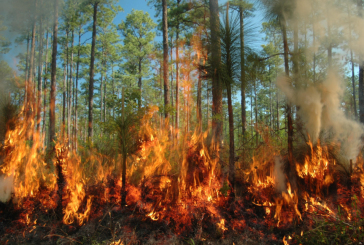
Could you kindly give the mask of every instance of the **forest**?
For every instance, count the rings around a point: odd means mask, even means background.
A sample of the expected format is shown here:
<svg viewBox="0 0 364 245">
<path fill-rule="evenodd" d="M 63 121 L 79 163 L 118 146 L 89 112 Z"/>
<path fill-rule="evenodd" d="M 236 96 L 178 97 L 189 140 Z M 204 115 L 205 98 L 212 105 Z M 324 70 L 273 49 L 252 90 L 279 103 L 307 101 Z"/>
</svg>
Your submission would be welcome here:
<svg viewBox="0 0 364 245">
<path fill-rule="evenodd" d="M 364 237 L 364 0 L 142 0 L 128 1 L 106 0 L 0 0 L 0 244 L 98 244 L 123 245 L 146 244 L 226 244 L 233 245 L 284 244 L 363 244 Z"/>
</svg>

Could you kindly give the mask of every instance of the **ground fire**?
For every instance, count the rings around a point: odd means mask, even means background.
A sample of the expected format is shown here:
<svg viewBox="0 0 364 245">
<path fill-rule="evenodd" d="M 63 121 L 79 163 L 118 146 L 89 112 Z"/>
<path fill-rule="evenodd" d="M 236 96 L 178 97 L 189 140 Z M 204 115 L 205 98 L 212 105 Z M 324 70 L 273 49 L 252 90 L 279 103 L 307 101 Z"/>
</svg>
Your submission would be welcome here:
<svg viewBox="0 0 364 245">
<path fill-rule="evenodd" d="M 134 10 L 125 2 L 125 7 L 130 13 L 121 18 L 122 4 L 115 0 L 13 0 L 0 4 L 0 244 L 102 244 L 123 245 L 146 244 L 230 244 L 237 245 L 280 244 L 364 244 L 364 120 L 363 1 L 261 0 L 204 1 L 200 0 L 147 1 L 156 17 L 143 10 Z M 21 53 L 13 58 L 13 67 L 3 61 L 16 51 Z"/>
</svg>

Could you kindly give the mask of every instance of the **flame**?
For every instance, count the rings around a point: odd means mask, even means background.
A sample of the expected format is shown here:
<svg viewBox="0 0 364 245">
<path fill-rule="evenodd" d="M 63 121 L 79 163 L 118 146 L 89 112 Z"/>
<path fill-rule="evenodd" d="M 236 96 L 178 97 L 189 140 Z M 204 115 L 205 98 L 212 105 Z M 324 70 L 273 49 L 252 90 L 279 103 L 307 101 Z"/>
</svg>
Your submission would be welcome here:
<svg viewBox="0 0 364 245">
<path fill-rule="evenodd" d="M 219 223 L 217 225 L 223 232 L 229 229 L 225 227 L 225 219 L 221 219 Z"/>
</svg>

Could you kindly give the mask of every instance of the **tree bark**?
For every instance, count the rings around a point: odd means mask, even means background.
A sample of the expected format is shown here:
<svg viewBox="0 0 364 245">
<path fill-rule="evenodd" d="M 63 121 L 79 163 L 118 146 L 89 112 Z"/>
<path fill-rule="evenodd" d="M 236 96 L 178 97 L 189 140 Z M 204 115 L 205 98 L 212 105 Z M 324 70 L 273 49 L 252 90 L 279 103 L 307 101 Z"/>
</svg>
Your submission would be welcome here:
<svg viewBox="0 0 364 245">
<path fill-rule="evenodd" d="M 200 72 L 198 74 L 198 82 L 197 99 L 197 110 L 198 128 L 198 133 L 202 133 L 202 82 Z"/>
<path fill-rule="evenodd" d="M 29 68 L 28 66 L 30 65 L 28 64 L 29 62 L 30 53 L 29 55 L 29 49 L 30 37 L 28 32 L 27 37 L 27 49 L 26 60 L 25 77 L 25 87 L 24 102 L 26 103 L 28 99 L 27 97 L 27 93 L 29 85 Z"/>
<path fill-rule="evenodd" d="M 179 22 L 177 18 L 176 35 L 176 113 L 175 124 L 176 134 L 176 138 L 177 140 L 179 136 Z M 177 8 L 179 5 L 181 0 L 177 0 Z M 178 140 L 176 141 L 178 145 Z"/>
<path fill-rule="evenodd" d="M 48 78 L 44 77 L 44 81 L 43 96 L 44 96 L 43 101 L 43 122 L 42 129 L 43 133 L 43 137 L 47 142 L 46 133 L 46 118 L 47 100 L 47 79 Z M 49 37 L 48 29 L 47 27 L 46 40 L 46 46 L 45 65 L 45 74 L 49 73 L 48 72 L 48 63 L 47 65 L 48 59 L 48 45 L 49 41 L 48 37 Z M 45 142 L 43 142 L 44 145 L 49 145 Z"/>
<path fill-rule="evenodd" d="M 287 117 L 288 137 L 288 159 L 292 170 L 294 169 L 293 162 L 293 129 L 292 112 L 290 103 L 287 100 L 286 111 Z M 286 28 L 286 23 L 284 19 L 282 22 L 282 29 L 284 52 L 284 61 L 285 71 L 287 78 L 288 80 L 289 78 L 289 69 L 288 52 L 289 54 L 288 46 Z"/>
<path fill-rule="evenodd" d="M 76 74 L 75 99 L 75 120 L 74 118 L 75 130 L 74 136 L 75 144 L 75 149 L 77 152 L 78 144 L 77 138 L 78 128 L 78 88 L 79 70 L 80 58 L 81 40 L 81 27 L 80 25 L 79 33 L 78 48 L 77 61 Z"/>
<path fill-rule="evenodd" d="M 126 205 L 126 194 L 127 196 L 126 187 L 126 166 L 127 154 L 125 138 L 126 135 L 125 118 L 124 99 L 125 100 L 124 88 L 122 88 L 122 157 L 123 155 L 122 162 L 122 182 L 121 197 L 122 197 L 121 201 L 121 205 L 124 206 Z"/>
<path fill-rule="evenodd" d="M 36 25 L 36 14 L 35 14 L 37 7 L 37 0 L 35 2 L 34 15 L 32 31 L 31 49 L 30 60 L 29 74 L 28 77 L 29 79 L 27 91 L 28 95 L 27 97 L 28 101 L 26 102 L 33 102 L 34 104 L 33 98 L 34 100 L 34 94 L 35 93 L 31 92 L 34 85 L 34 72 L 35 66 L 34 62 L 35 56 L 35 45 Z M 31 107 L 28 107 L 27 115 L 31 116 L 32 110 L 31 112 Z"/>
<path fill-rule="evenodd" d="M 104 102 L 103 107 L 104 111 L 103 115 L 104 113 L 103 120 L 104 124 L 106 121 L 106 114 L 107 110 L 106 105 L 106 98 L 107 82 L 107 74 L 105 74 L 105 78 L 104 89 L 104 95 L 103 104 Z"/>
<path fill-rule="evenodd" d="M 256 135 L 255 134 L 256 142 L 256 148 L 259 144 L 259 136 L 257 128 L 258 126 L 258 115 L 257 98 L 257 90 L 256 79 L 254 79 L 254 107 L 255 119 Z"/>
<path fill-rule="evenodd" d="M 240 49 L 241 61 L 241 114 L 242 126 L 243 130 L 242 131 L 243 137 L 244 137 L 246 129 L 246 101 L 245 103 L 246 97 L 245 93 L 246 89 L 245 68 L 245 57 L 244 36 L 244 14 L 242 6 L 239 6 L 240 24 L 240 41 L 241 45 Z"/>
<path fill-rule="evenodd" d="M 70 139 L 72 138 L 71 131 L 71 123 L 72 105 L 72 94 L 73 76 L 73 56 L 74 38 L 74 31 L 72 28 L 71 35 L 71 51 L 70 70 L 69 74 L 68 99 L 68 110 L 67 129 L 67 134 L 68 138 L 67 140 L 68 146 L 70 143 Z M 72 143 L 73 145 L 73 140 Z"/>
<path fill-rule="evenodd" d="M 41 106 L 42 88 L 42 84 L 43 64 L 42 60 L 43 52 L 43 34 L 42 17 L 40 17 L 39 22 L 40 26 L 39 27 L 39 39 L 38 43 L 39 47 L 38 60 L 38 83 L 37 102 L 37 132 L 38 136 L 40 134 L 41 114 Z"/>
<path fill-rule="evenodd" d="M 53 37 L 52 58 L 51 82 L 50 99 L 49 118 L 50 116 L 49 131 L 49 144 L 52 145 L 52 143 L 55 138 L 55 121 L 56 119 L 55 114 L 56 84 L 56 79 L 57 57 L 57 48 L 58 21 L 58 0 L 55 0 L 54 11 L 55 15 L 54 16 L 54 24 Z"/>
<path fill-rule="evenodd" d="M 100 85 L 100 122 L 103 122 L 103 86 L 104 78 L 103 74 L 104 66 L 104 60 L 102 60 L 101 63 L 101 68 Z M 102 135 L 102 129 L 101 131 L 101 137 Z M 101 56 L 104 58 L 104 55 Z"/>
<path fill-rule="evenodd" d="M 66 104 L 67 98 L 66 100 L 67 93 L 66 95 L 67 87 L 67 64 L 66 62 L 67 58 L 67 54 L 65 54 L 66 57 L 65 58 L 63 66 L 64 71 L 63 90 L 62 95 L 63 99 L 62 110 L 62 127 L 61 131 L 62 133 L 62 137 L 64 138 L 67 136 L 65 136 L 66 110 Z M 68 52 L 68 42 L 67 40 L 66 43 L 66 45 L 64 49 L 66 53 Z M 69 38 L 68 37 L 68 33 L 66 30 L 66 40 Z"/>
<path fill-rule="evenodd" d="M 162 19 L 163 25 L 163 69 L 164 89 L 164 100 L 165 118 L 168 119 L 169 117 L 168 109 L 169 105 L 169 100 L 170 100 L 169 96 L 169 92 L 168 71 L 168 29 L 167 8 L 167 0 L 162 0 L 163 16 L 163 21 Z"/>
<path fill-rule="evenodd" d="M 233 201 L 235 198 L 235 190 L 234 192 L 235 184 L 235 164 L 234 129 L 234 122 L 232 102 L 232 96 L 231 85 L 233 81 L 232 65 L 231 56 L 231 49 L 230 51 L 231 46 L 227 42 L 226 53 L 226 65 L 228 73 L 228 79 L 226 83 L 228 102 L 228 112 L 229 134 L 229 182 L 231 190 L 230 196 Z M 229 24 L 229 2 L 227 2 L 226 13 L 226 32 L 228 41 L 230 42 L 231 36 Z"/>
<path fill-rule="evenodd" d="M 139 75 L 138 80 L 138 84 L 140 96 L 138 100 L 138 108 L 141 108 L 142 88 L 142 62 L 141 57 L 138 62 L 138 71 Z"/>
<path fill-rule="evenodd" d="M 220 79 L 220 72 L 221 50 L 220 46 L 219 25 L 219 15 L 218 0 L 210 0 L 210 23 L 211 35 L 211 57 L 212 79 L 212 124 L 212 128 L 215 145 L 215 149 L 220 144 L 222 133 L 223 128 L 222 107 L 222 85 Z M 217 158 L 219 158 L 219 154 L 217 154 Z"/>
<path fill-rule="evenodd" d="M 97 10 L 99 2 L 95 2 L 93 8 L 94 6 L 93 15 L 93 26 L 92 39 L 91 54 L 90 71 L 89 92 L 89 98 L 88 105 L 89 103 L 88 122 L 88 140 L 92 142 L 93 134 L 93 105 L 94 75 L 94 67 L 95 57 L 96 37 L 97 17 Z"/>
</svg>

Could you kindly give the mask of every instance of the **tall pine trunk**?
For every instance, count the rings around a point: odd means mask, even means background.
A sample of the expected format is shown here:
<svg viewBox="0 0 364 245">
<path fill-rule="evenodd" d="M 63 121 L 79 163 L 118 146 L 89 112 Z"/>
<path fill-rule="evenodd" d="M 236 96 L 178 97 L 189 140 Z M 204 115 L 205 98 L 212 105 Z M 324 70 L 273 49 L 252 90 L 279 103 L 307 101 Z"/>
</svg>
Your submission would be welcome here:
<svg viewBox="0 0 364 245">
<path fill-rule="evenodd" d="M 44 95 L 43 102 L 43 123 L 42 127 L 43 133 L 43 137 L 47 142 L 46 133 L 46 119 L 47 101 L 47 79 L 45 75 L 44 80 L 44 86 L 43 91 Z M 48 48 L 49 40 L 48 35 L 49 37 L 48 28 L 47 26 L 46 41 L 46 46 L 45 65 L 45 74 L 49 73 L 48 72 Z M 45 141 L 44 144 L 44 145 L 48 145 Z"/>
<path fill-rule="evenodd" d="M 198 128 L 198 133 L 202 133 L 202 84 L 201 75 L 199 71 L 198 76 L 198 82 L 197 99 L 197 110 Z"/>
<path fill-rule="evenodd" d="M 52 145 L 55 138 L 55 123 L 56 119 L 55 115 L 56 83 L 56 75 L 57 61 L 57 57 L 58 25 L 58 0 L 55 0 L 54 11 L 54 19 L 53 40 L 52 54 L 51 75 L 51 82 L 50 97 L 49 118 L 49 145 Z"/>
<path fill-rule="evenodd" d="M 233 77 L 232 66 L 233 66 L 231 58 L 231 51 L 232 45 L 231 41 L 232 34 L 229 25 L 229 2 L 227 2 L 226 13 L 226 43 L 225 41 L 226 47 L 225 46 L 226 54 L 226 61 L 225 61 L 227 73 L 228 78 L 226 79 L 226 83 L 228 103 L 228 113 L 229 135 L 229 180 L 231 191 L 231 200 L 234 200 L 235 196 L 234 192 L 235 182 L 235 162 L 234 129 L 234 119 L 233 115 L 232 96 L 232 90 L 231 86 L 233 81 Z"/>
<path fill-rule="evenodd" d="M 74 122 L 75 128 L 74 137 L 75 145 L 75 149 L 77 152 L 78 144 L 77 140 L 78 126 L 78 86 L 79 72 L 80 58 L 81 40 L 81 25 L 79 31 L 78 49 L 77 60 L 76 71 L 76 75 L 75 98 L 75 117 Z"/>
<path fill-rule="evenodd" d="M 29 83 L 28 81 L 27 96 L 27 102 L 33 102 L 34 104 L 33 98 L 34 100 L 34 93 L 31 92 L 34 85 L 33 83 L 34 83 L 35 57 L 35 45 L 36 25 L 36 14 L 35 14 L 37 7 L 37 0 L 35 2 L 34 14 L 32 30 L 31 49 L 30 59 L 30 63 L 28 77 Z M 32 112 L 30 107 L 28 107 L 27 115 L 30 116 Z M 33 111 L 35 107 L 36 106 L 33 106 Z"/>
<path fill-rule="evenodd" d="M 291 168 L 291 170 L 294 170 L 293 161 L 293 130 L 292 111 L 291 106 L 289 102 L 287 100 L 286 109 L 287 120 L 288 134 L 288 160 L 290 164 Z M 286 22 L 284 19 L 282 22 L 282 34 L 283 38 L 284 56 L 284 61 L 285 73 L 288 80 L 290 75 L 289 72 L 289 67 L 288 52 L 289 54 L 288 46 L 286 28 Z"/>
<path fill-rule="evenodd" d="M 243 128 L 242 132 L 243 136 L 244 137 L 246 129 L 246 101 L 245 103 L 246 97 L 245 93 L 246 88 L 245 69 L 245 57 L 244 36 L 244 11 L 242 6 L 239 6 L 240 24 L 240 44 L 241 68 L 241 112 L 242 128 Z"/>
<path fill-rule="evenodd" d="M 67 138 L 65 136 L 66 111 L 66 104 L 67 98 L 66 100 L 67 82 L 67 65 L 66 61 L 68 59 L 67 54 L 64 55 L 66 56 L 65 59 L 63 66 L 64 79 L 63 82 L 63 90 L 62 97 L 63 101 L 62 106 L 62 130 L 61 128 L 62 136 L 63 138 Z M 68 39 L 68 33 L 66 30 L 66 40 Z M 64 49 L 66 53 L 68 52 L 67 48 L 65 47 Z M 66 41 L 66 45 L 67 47 L 68 45 L 68 41 Z"/>
<path fill-rule="evenodd" d="M 163 21 L 162 19 L 163 27 L 163 69 L 164 89 L 164 100 L 165 114 L 165 118 L 167 119 L 169 118 L 169 114 L 168 109 L 170 100 L 169 96 L 169 92 L 168 71 L 168 27 L 167 6 L 167 0 L 162 0 L 163 16 Z"/>
<path fill-rule="evenodd" d="M 70 140 L 71 136 L 72 138 L 71 131 L 71 122 L 72 106 L 72 102 L 71 104 L 72 98 L 72 93 L 73 75 L 73 56 L 74 38 L 74 32 L 72 28 L 71 35 L 71 51 L 70 70 L 69 74 L 68 91 L 68 98 L 67 96 L 68 102 L 68 106 L 67 125 L 67 132 L 68 139 L 67 141 L 69 146 Z M 68 58 L 68 55 L 67 56 Z"/>
<path fill-rule="evenodd" d="M 179 128 L 179 22 L 177 21 L 178 22 L 176 28 L 176 113 L 175 124 L 177 144 L 178 144 Z M 181 0 L 177 0 L 177 8 L 179 5 Z"/>
<path fill-rule="evenodd" d="M 38 82 L 37 101 L 37 130 L 38 136 L 40 132 L 41 116 L 41 107 L 42 87 L 42 81 L 43 67 L 43 63 L 42 59 L 43 55 L 43 34 L 42 17 L 40 17 L 39 22 L 39 30 L 40 28 L 39 35 L 39 40 L 38 67 Z"/>
<path fill-rule="evenodd" d="M 121 199 L 121 205 L 124 206 L 126 205 L 126 197 L 127 193 L 126 188 L 126 166 L 127 154 L 125 137 L 126 135 L 125 118 L 125 110 L 124 105 L 125 99 L 124 88 L 122 88 L 122 133 L 122 180 Z"/>
<path fill-rule="evenodd" d="M 210 10 L 211 48 L 211 58 L 212 80 L 212 128 L 215 145 L 215 149 L 220 144 L 222 133 L 223 128 L 222 107 L 222 85 L 220 79 L 220 72 L 221 50 L 220 46 L 219 23 L 219 8 L 217 0 L 210 0 Z M 217 154 L 217 158 L 219 158 L 219 154 Z"/>
<path fill-rule="evenodd" d="M 97 10 L 99 2 L 95 2 L 93 8 L 94 6 L 93 15 L 93 28 L 92 37 L 91 56 L 90 69 L 89 92 L 88 105 L 89 103 L 88 120 L 88 140 L 92 142 L 93 134 L 93 108 L 94 78 L 94 66 L 95 58 L 96 38 L 97 17 Z"/>
<path fill-rule="evenodd" d="M 104 54 L 102 54 L 102 58 L 103 56 L 101 63 L 101 68 L 100 85 L 100 122 L 103 122 L 103 90 L 104 76 L 104 72 L 103 74 L 104 68 Z M 101 131 L 101 138 L 102 136 L 102 129 Z"/>
<path fill-rule="evenodd" d="M 29 52 L 30 36 L 28 32 L 27 37 L 27 48 L 26 59 L 25 76 L 25 87 L 24 102 L 27 102 L 28 98 L 27 97 L 27 93 L 29 85 L 29 59 L 30 55 Z"/>
</svg>

